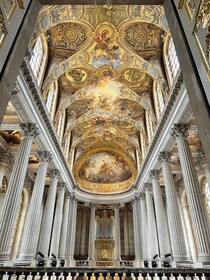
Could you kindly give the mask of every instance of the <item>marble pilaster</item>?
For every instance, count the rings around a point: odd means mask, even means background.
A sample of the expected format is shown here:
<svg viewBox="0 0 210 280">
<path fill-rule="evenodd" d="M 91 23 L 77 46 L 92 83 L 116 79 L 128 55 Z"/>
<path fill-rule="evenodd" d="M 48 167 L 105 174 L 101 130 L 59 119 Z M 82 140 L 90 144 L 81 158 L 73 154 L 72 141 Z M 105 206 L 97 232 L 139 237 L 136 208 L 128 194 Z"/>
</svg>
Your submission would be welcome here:
<svg viewBox="0 0 210 280">
<path fill-rule="evenodd" d="M 90 221 L 89 238 L 89 244 L 88 255 L 89 261 L 94 261 L 95 259 L 95 243 L 96 233 L 96 229 L 95 212 L 95 206 L 94 204 L 90 204 L 91 211 L 90 216 Z"/>
<path fill-rule="evenodd" d="M 114 214 L 115 218 L 114 222 L 115 228 L 115 259 L 114 257 L 115 261 L 115 262 L 119 262 L 121 258 L 121 250 L 120 233 L 120 218 L 119 213 L 120 205 L 118 204 L 117 203 L 114 207 Z"/>
</svg>

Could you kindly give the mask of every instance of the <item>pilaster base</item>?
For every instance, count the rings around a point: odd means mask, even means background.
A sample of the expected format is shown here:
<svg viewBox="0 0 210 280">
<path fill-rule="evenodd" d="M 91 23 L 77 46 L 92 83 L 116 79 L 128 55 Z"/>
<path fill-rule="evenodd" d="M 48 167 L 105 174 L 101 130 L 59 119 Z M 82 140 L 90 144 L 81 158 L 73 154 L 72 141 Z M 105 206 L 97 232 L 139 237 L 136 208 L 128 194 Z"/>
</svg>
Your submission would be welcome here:
<svg viewBox="0 0 210 280">
<path fill-rule="evenodd" d="M 15 259 L 14 263 L 13 261 L 14 265 L 21 266 L 21 265 L 26 266 L 30 266 L 34 265 L 34 256 L 31 254 L 20 254 L 20 255 L 16 261 Z"/>
<path fill-rule="evenodd" d="M 89 260 L 89 267 L 96 267 L 96 261 L 94 260 Z"/>
<path fill-rule="evenodd" d="M 10 261 L 8 260 L 10 260 L 10 256 L 9 253 L 1 252 L 0 255 L 0 262 Z"/>
<path fill-rule="evenodd" d="M 193 264 L 193 268 L 203 268 L 203 263 L 196 262 L 194 263 Z"/>
<path fill-rule="evenodd" d="M 116 267 L 120 267 L 120 260 L 114 260 L 113 262 L 113 266 Z"/>
<path fill-rule="evenodd" d="M 76 261 L 73 259 L 68 260 L 67 258 L 65 267 L 68 267 L 66 268 L 71 267 L 75 267 L 76 265 Z"/>
<path fill-rule="evenodd" d="M 186 255 L 181 256 L 183 255 L 177 255 L 179 256 L 174 255 L 173 258 L 174 261 L 178 263 L 180 262 L 183 263 L 190 263 L 191 261 L 190 257 Z"/>
<path fill-rule="evenodd" d="M 140 259 L 135 259 L 135 261 L 133 263 L 133 267 L 136 268 L 144 268 L 144 264 L 143 260 L 139 258 Z"/>
<path fill-rule="evenodd" d="M 202 253 L 198 254 L 198 263 L 201 263 L 210 264 L 210 254 L 200 254 Z"/>
</svg>

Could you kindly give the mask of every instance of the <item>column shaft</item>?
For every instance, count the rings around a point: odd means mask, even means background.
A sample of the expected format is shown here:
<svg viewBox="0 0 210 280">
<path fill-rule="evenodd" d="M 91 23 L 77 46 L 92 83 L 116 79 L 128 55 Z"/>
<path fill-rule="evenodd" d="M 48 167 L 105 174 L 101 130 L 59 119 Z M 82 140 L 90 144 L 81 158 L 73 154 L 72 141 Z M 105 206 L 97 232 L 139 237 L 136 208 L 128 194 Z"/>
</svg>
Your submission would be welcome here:
<svg viewBox="0 0 210 280">
<path fill-rule="evenodd" d="M 51 160 L 51 156 L 49 152 L 39 152 L 40 162 L 36 177 L 33 191 L 28 211 L 24 228 L 23 234 L 18 261 L 33 261 L 36 253 L 38 238 L 37 240 L 37 235 L 39 235 L 38 227 L 40 218 L 43 195 L 44 191 L 46 175 L 49 161 Z"/>
<path fill-rule="evenodd" d="M 51 179 L 49 188 L 47 198 L 42 224 L 42 227 L 40 236 L 39 249 L 43 254 L 47 256 L 49 254 L 49 250 L 50 240 L 53 222 L 54 208 L 55 207 L 56 191 L 57 187 L 59 172 L 60 174 L 59 170 L 51 170 Z"/>
<path fill-rule="evenodd" d="M 127 208 L 123 213 L 124 229 L 124 248 L 125 256 L 129 256 L 129 243 L 128 228 L 128 223 Z"/>
<path fill-rule="evenodd" d="M 210 226 L 202 195 L 201 186 L 200 188 L 199 184 L 195 169 L 188 141 L 186 137 L 186 133 L 188 128 L 186 125 L 180 124 L 175 124 L 173 129 L 172 134 L 177 140 L 178 149 L 185 187 L 189 205 L 189 207 L 192 218 L 198 250 L 198 260 L 201 262 L 210 262 Z"/>
<path fill-rule="evenodd" d="M 158 242 L 157 237 L 157 232 L 155 218 L 154 207 L 153 203 L 152 192 L 151 193 L 152 188 L 151 184 L 146 183 L 145 186 L 146 204 L 147 213 L 148 223 L 148 233 L 150 244 L 149 250 L 150 248 L 149 256 L 152 257 L 157 254 L 159 254 Z"/>
<path fill-rule="evenodd" d="M 61 237 L 60 240 L 60 249 L 59 253 L 60 259 L 65 259 L 66 242 L 67 240 L 68 222 L 70 207 L 70 194 L 68 193 L 67 192 L 65 196 L 64 209 L 64 213 L 62 221 Z"/>
<path fill-rule="evenodd" d="M 90 261 L 95 260 L 95 244 L 96 230 L 95 213 L 95 205 L 91 205 L 90 222 L 89 239 L 89 245 L 88 256 Z"/>
<path fill-rule="evenodd" d="M 9 248 L 13 230 L 20 201 L 27 169 L 31 148 L 32 143 L 35 137 L 39 134 L 39 130 L 35 124 L 31 124 L 21 124 L 23 135 L 19 148 L 15 161 L 10 179 L 3 206 L 2 211 L 2 217 L 0 225 L 0 260 L 9 260 Z"/>
<path fill-rule="evenodd" d="M 115 259 L 116 261 L 120 261 L 121 257 L 120 235 L 120 222 L 119 211 L 119 207 L 117 204 L 115 207 Z"/>
<path fill-rule="evenodd" d="M 161 152 L 159 156 L 159 160 L 161 161 L 165 185 L 165 189 L 167 202 L 167 208 L 169 224 L 169 228 L 170 232 L 172 249 L 173 259 L 176 261 L 184 261 L 188 260 L 186 244 L 185 245 L 185 240 L 184 233 L 181 221 L 181 216 L 178 204 L 178 199 L 172 172 L 170 165 L 170 164 L 166 161 L 170 159 L 170 154 L 166 152 Z"/>
<path fill-rule="evenodd" d="M 166 216 L 163 203 L 162 194 L 159 181 L 157 176 L 159 176 L 159 171 L 157 170 L 152 170 L 151 169 L 150 174 L 152 181 L 154 197 L 155 210 L 157 223 L 158 236 L 160 252 L 160 257 L 164 257 L 164 255 L 170 253 L 171 251 L 170 247 L 170 243 L 168 234 Z"/>
<path fill-rule="evenodd" d="M 82 223 L 81 238 L 81 242 L 80 253 L 83 257 L 85 255 L 86 241 L 86 218 L 87 220 L 86 216 L 87 210 L 85 209 L 83 209 L 82 218 Z"/>
<path fill-rule="evenodd" d="M 134 233 L 134 240 L 135 256 L 135 267 L 139 267 L 140 259 L 140 249 L 139 242 L 140 244 L 139 236 L 138 219 L 137 204 L 138 202 L 136 197 L 133 201 L 133 217 Z"/>
<path fill-rule="evenodd" d="M 66 183 L 60 183 L 58 189 L 58 190 L 55 215 L 54 219 L 52 236 L 51 240 L 50 253 L 53 254 L 51 253 L 55 254 L 56 258 L 58 256 L 60 239 L 61 229 L 63 215 L 63 211 L 64 199 Z"/>
</svg>

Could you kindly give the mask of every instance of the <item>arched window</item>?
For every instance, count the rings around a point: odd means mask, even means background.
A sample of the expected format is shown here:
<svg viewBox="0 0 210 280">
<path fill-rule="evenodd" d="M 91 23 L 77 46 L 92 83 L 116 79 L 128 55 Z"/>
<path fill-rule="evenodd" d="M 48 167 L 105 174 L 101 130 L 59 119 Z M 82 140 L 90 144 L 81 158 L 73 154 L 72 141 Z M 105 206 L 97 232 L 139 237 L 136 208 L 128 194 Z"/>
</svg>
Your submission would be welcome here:
<svg viewBox="0 0 210 280">
<path fill-rule="evenodd" d="M 58 89 L 57 85 L 57 81 L 56 83 L 52 83 L 49 89 L 47 96 L 46 107 L 51 117 L 51 119 L 54 119 L 55 112 L 56 108 L 57 98 L 58 93 L 57 89 Z"/>
<path fill-rule="evenodd" d="M 210 220 L 210 186 L 209 186 L 207 181 L 205 178 L 202 184 L 202 187 L 203 195 L 206 207 L 208 212 L 209 218 Z"/>
<path fill-rule="evenodd" d="M 65 120 L 66 114 L 65 110 L 63 110 L 60 115 L 57 128 L 57 134 L 59 138 L 60 142 L 62 142 L 62 140 L 64 132 Z"/>
<path fill-rule="evenodd" d="M 170 85 L 172 86 L 174 80 L 177 74 L 180 67 L 179 61 L 177 56 L 174 44 L 172 37 L 170 37 L 169 40 L 165 41 L 167 42 L 166 52 L 165 54 L 165 58 L 166 70 L 167 74 Z"/>
<path fill-rule="evenodd" d="M 147 111 L 146 112 L 146 122 L 147 134 L 149 142 L 151 141 L 154 131 L 153 122 L 151 116 L 151 112 Z"/>
<path fill-rule="evenodd" d="M 162 113 L 165 105 L 164 100 L 163 94 L 162 90 L 158 84 L 157 87 L 157 95 L 158 103 L 160 111 L 160 113 Z"/>
<path fill-rule="evenodd" d="M 33 48 L 33 52 L 30 61 L 30 65 L 34 75 L 37 81 L 37 84 L 40 85 L 41 83 L 45 68 L 45 66 L 47 58 L 47 50 L 45 50 L 42 36 L 39 36 Z"/>
</svg>

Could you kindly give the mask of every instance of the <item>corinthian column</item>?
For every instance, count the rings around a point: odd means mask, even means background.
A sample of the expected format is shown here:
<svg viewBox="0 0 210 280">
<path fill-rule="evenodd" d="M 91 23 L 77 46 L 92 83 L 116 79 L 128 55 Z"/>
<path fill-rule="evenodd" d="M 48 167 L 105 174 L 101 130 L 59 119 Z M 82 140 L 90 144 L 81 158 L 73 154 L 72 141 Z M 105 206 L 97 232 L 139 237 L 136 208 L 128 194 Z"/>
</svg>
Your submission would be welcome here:
<svg viewBox="0 0 210 280">
<path fill-rule="evenodd" d="M 59 169 L 55 169 L 50 171 L 50 178 L 51 176 L 50 182 L 49 189 L 48 191 L 46 204 L 43 217 L 41 233 L 40 238 L 39 250 L 46 256 L 48 255 L 51 233 L 53 222 L 54 209 L 55 205 L 56 193 L 57 185 L 60 173 Z"/>
<path fill-rule="evenodd" d="M 33 191 L 28 211 L 24 228 L 22 240 L 20 250 L 20 254 L 17 262 L 27 261 L 33 261 L 34 259 L 37 247 L 37 240 L 38 242 L 37 236 L 40 232 L 37 232 L 40 218 L 42 201 L 43 197 L 46 176 L 48 165 L 52 158 L 51 153 L 47 151 L 38 151 L 39 158 L 40 164 L 39 162 L 39 167 L 37 173 Z"/>
<path fill-rule="evenodd" d="M 192 217 L 192 223 L 194 230 L 197 243 L 198 251 L 198 261 L 203 262 L 210 262 L 210 226 L 202 195 L 201 187 L 199 185 L 198 179 L 196 173 L 190 148 L 187 138 L 188 129 L 188 125 L 184 124 L 175 124 L 170 134 L 176 139 L 177 143 L 180 160 L 183 176 L 184 183 L 188 200 L 189 205 L 189 209 Z"/>
<path fill-rule="evenodd" d="M 58 256 L 59 245 L 60 241 L 61 228 L 63 215 L 63 211 L 64 197 L 65 191 L 67 184 L 63 182 L 58 184 L 58 192 L 57 199 L 56 208 L 53 226 L 53 230 L 51 242 L 51 246 L 50 253 L 52 253 Z"/>
<path fill-rule="evenodd" d="M 70 194 L 71 193 L 67 192 L 65 194 L 64 208 L 64 212 L 62 222 L 61 236 L 60 241 L 61 239 L 60 246 L 60 251 L 59 253 L 60 259 L 65 259 L 66 241 L 67 237 L 68 225 L 69 214 L 70 208 Z"/>
<path fill-rule="evenodd" d="M 90 204 L 91 211 L 90 216 L 90 221 L 89 238 L 89 244 L 88 253 L 89 261 L 94 261 L 95 259 L 95 246 L 96 230 L 95 213 L 95 206 L 94 204 Z"/>
<path fill-rule="evenodd" d="M 159 181 L 159 177 L 160 171 L 158 170 L 151 170 L 150 173 L 150 177 L 152 181 L 154 198 L 155 209 L 157 224 L 158 236 L 160 252 L 160 257 L 164 257 L 164 255 L 171 252 L 169 239 L 167 227 L 166 213 L 165 212 L 163 203 L 162 194 Z"/>
<path fill-rule="evenodd" d="M 157 254 L 159 255 L 159 250 L 158 246 L 157 233 L 155 218 L 154 206 L 153 202 L 152 191 L 152 184 L 148 183 L 145 183 L 144 186 L 145 193 L 146 199 L 147 218 L 148 220 L 148 238 L 150 245 L 148 249 L 149 249 L 149 254 L 150 258 Z"/>
<path fill-rule="evenodd" d="M 133 217 L 134 235 L 134 243 L 135 257 L 135 261 L 134 266 L 138 268 L 140 266 L 141 260 L 141 247 L 140 232 L 139 221 L 138 204 L 138 199 L 139 198 L 135 197 L 132 202 L 133 210 Z"/>
<path fill-rule="evenodd" d="M 20 201 L 27 169 L 32 144 L 34 140 L 39 134 L 39 130 L 36 124 L 30 123 L 22 124 L 20 126 L 22 130 L 22 137 L 18 152 L 15 161 L 9 183 L 7 191 L 5 197 L 1 215 L 2 217 L 0 224 L 0 260 L 9 260 L 9 248 L 13 230 Z"/>
<path fill-rule="evenodd" d="M 184 233 L 181 221 L 181 217 L 179 208 L 178 203 L 177 193 L 170 164 L 168 163 L 170 162 L 172 153 L 168 152 L 160 152 L 158 159 L 161 163 L 162 167 L 165 186 L 165 190 L 167 203 L 167 210 L 169 223 L 169 227 L 171 239 L 173 258 L 176 261 L 185 261 L 189 260 L 188 256 L 187 255 L 187 250 L 185 242 Z"/>
<path fill-rule="evenodd" d="M 72 196 L 71 195 L 70 200 L 68 223 L 67 233 L 66 240 L 66 248 L 65 252 L 66 262 L 67 267 L 71 266 L 75 266 L 74 254 L 75 244 L 76 225 L 77 217 L 77 202 L 74 196 Z"/>
<path fill-rule="evenodd" d="M 114 207 L 115 214 L 115 218 L 114 222 L 115 226 L 115 256 L 116 266 L 118 263 L 118 266 L 121 258 L 121 257 L 120 234 L 120 224 L 119 207 L 121 205 L 117 204 Z"/>
<path fill-rule="evenodd" d="M 141 216 L 141 220 L 142 238 L 142 255 L 144 260 L 146 260 L 151 259 L 150 250 L 150 241 L 148 237 L 148 222 L 146 206 L 146 198 L 144 193 L 142 193 L 140 194 L 140 198 Z"/>
</svg>

